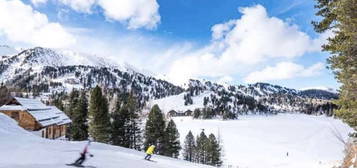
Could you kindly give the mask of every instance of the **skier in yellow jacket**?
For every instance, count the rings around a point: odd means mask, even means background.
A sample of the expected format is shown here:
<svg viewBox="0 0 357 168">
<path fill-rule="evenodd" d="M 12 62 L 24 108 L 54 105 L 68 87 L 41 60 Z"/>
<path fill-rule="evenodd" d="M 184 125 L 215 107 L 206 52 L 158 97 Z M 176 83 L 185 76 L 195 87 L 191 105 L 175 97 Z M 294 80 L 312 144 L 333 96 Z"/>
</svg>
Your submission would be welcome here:
<svg viewBox="0 0 357 168">
<path fill-rule="evenodd" d="M 155 148 L 155 145 L 150 145 L 147 150 L 146 153 L 147 154 L 145 158 L 146 160 L 150 160 L 151 157 L 154 152 Z"/>
</svg>

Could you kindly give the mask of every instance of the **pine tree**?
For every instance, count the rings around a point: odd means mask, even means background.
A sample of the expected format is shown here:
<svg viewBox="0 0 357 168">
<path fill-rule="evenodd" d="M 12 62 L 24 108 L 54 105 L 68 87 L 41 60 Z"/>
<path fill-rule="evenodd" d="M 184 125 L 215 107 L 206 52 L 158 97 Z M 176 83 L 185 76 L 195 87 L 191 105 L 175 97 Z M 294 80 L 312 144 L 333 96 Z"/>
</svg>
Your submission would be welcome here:
<svg viewBox="0 0 357 168">
<path fill-rule="evenodd" d="M 139 115 L 139 106 L 138 99 L 131 93 L 128 98 L 127 105 L 127 106 L 129 113 L 129 125 L 129 148 L 139 150 L 141 150 L 142 140 L 142 132 L 140 127 L 141 123 L 141 121 Z"/>
<path fill-rule="evenodd" d="M 158 154 L 162 154 L 163 152 L 162 148 L 165 132 L 165 124 L 164 117 L 158 105 L 154 105 L 151 110 L 149 114 L 148 118 L 146 122 L 145 131 L 145 140 L 144 144 L 145 150 L 151 144 L 156 146 L 156 150 Z"/>
<path fill-rule="evenodd" d="M 112 121 L 113 119 L 112 126 L 112 144 L 124 147 L 129 147 L 128 140 L 128 138 L 126 134 L 127 133 L 127 129 L 126 125 L 127 121 L 129 118 L 129 113 L 125 105 L 123 105 L 121 100 L 119 99 L 119 95 L 118 97 L 115 106 L 115 110 L 112 115 Z"/>
<path fill-rule="evenodd" d="M 163 155 L 176 158 L 178 157 L 180 149 L 181 149 L 179 138 L 179 133 L 173 120 L 171 119 L 168 124 L 165 130 L 164 144 L 163 147 Z"/>
<path fill-rule="evenodd" d="M 79 91 L 75 89 L 73 89 L 70 94 L 69 97 L 69 105 L 66 111 L 67 115 L 69 115 L 71 117 L 73 113 L 75 108 L 77 105 L 79 97 Z"/>
<path fill-rule="evenodd" d="M 204 134 L 204 130 L 202 130 L 202 131 L 198 137 L 197 137 L 196 141 L 196 145 L 197 145 L 195 150 L 196 152 L 196 156 L 195 161 L 202 164 L 207 164 L 208 150 L 209 141 L 205 133 Z"/>
<path fill-rule="evenodd" d="M 189 132 L 186 136 L 185 140 L 183 156 L 185 161 L 186 160 L 192 162 L 194 161 L 194 157 L 196 145 L 195 144 L 195 139 L 191 131 L 189 131 Z"/>
<path fill-rule="evenodd" d="M 196 108 L 193 113 L 193 118 L 197 119 L 198 118 L 201 116 L 201 112 L 199 108 Z"/>
<path fill-rule="evenodd" d="M 64 111 L 65 111 L 65 108 L 63 104 L 62 99 L 58 98 L 55 98 L 52 102 L 51 104 L 54 106 L 56 106 L 59 110 Z"/>
<path fill-rule="evenodd" d="M 213 135 L 215 134 L 210 134 L 208 140 L 207 155 L 207 164 L 210 165 L 214 166 L 218 166 L 218 167 L 222 165 L 221 156 L 221 152 L 220 145 L 215 136 Z"/>
<path fill-rule="evenodd" d="M 70 140 L 74 140 L 73 137 L 73 132 L 76 132 L 75 128 L 73 126 L 75 121 L 73 121 L 75 117 L 75 107 L 77 106 L 78 102 L 79 95 L 79 91 L 75 89 L 73 89 L 70 94 L 69 99 L 70 104 L 66 110 L 66 114 L 71 118 L 72 122 L 72 123 L 68 128 L 67 126 L 66 137 Z"/>
<path fill-rule="evenodd" d="M 208 107 L 204 108 L 203 107 L 201 114 L 202 112 L 202 118 L 205 119 L 212 119 L 214 116 L 214 112 L 212 108 Z"/>
<path fill-rule="evenodd" d="M 112 117 L 113 121 L 112 126 L 112 141 L 114 145 L 117 145 L 138 150 L 142 149 L 141 148 L 141 136 L 140 121 L 138 113 L 138 106 L 136 101 L 137 101 L 133 96 L 131 93 L 126 101 L 120 101 L 119 99 L 119 95 L 116 104 L 116 109 L 113 114 Z"/>
<path fill-rule="evenodd" d="M 96 141 L 105 143 L 109 143 L 110 139 L 111 130 L 110 119 L 108 111 L 108 103 L 106 98 L 102 93 L 101 89 L 98 85 L 92 90 L 91 94 L 89 108 L 89 132 L 91 137 Z"/>
<path fill-rule="evenodd" d="M 237 119 L 237 115 L 231 111 L 227 109 L 224 109 L 223 112 L 223 118 L 224 120 L 233 119 Z"/>
<path fill-rule="evenodd" d="M 328 43 L 322 46 L 324 51 L 328 51 L 331 55 L 328 60 L 329 67 L 334 73 L 338 81 L 341 83 L 339 99 L 336 103 L 340 106 L 340 109 L 336 111 L 336 115 L 343 119 L 349 125 L 357 130 L 357 57 L 356 59 L 357 51 L 357 9 L 357 0 L 317 0 L 317 5 L 314 7 L 318 8 L 316 15 L 324 18 L 319 22 L 313 22 L 316 31 L 320 33 L 330 31 L 334 31 L 334 36 L 328 39 Z"/>
<path fill-rule="evenodd" d="M 88 127 L 87 123 L 88 107 L 88 102 L 84 90 L 80 95 L 80 96 L 77 103 L 76 104 L 73 111 L 72 112 L 72 124 L 70 128 L 71 128 L 71 140 L 75 140 L 80 141 L 88 139 Z"/>
</svg>

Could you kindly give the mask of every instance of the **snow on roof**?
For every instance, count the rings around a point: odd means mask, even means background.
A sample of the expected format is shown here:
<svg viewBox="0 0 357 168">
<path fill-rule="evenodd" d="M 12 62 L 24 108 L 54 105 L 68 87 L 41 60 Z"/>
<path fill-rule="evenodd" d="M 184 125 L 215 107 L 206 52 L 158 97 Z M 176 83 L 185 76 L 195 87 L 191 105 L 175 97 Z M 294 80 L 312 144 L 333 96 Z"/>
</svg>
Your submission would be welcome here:
<svg viewBox="0 0 357 168">
<path fill-rule="evenodd" d="M 16 99 L 20 105 L 5 105 L 0 107 L 0 110 L 25 110 L 33 116 L 36 120 L 38 122 L 44 127 L 51 125 L 61 125 L 71 123 L 71 121 L 67 115 L 62 111 L 53 106 L 47 106 L 37 99 L 30 99 L 26 98 L 14 97 L 14 99 Z"/>
<path fill-rule="evenodd" d="M 36 99 L 22 98 L 18 97 L 14 97 L 23 107 L 29 110 L 34 110 L 45 109 L 49 109 L 49 107 L 42 103 L 40 100 Z"/>
<path fill-rule="evenodd" d="M 54 106 L 50 106 L 50 107 L 56 114 L 57 116 L 58 114 L 59 118 L 61 121 L 58 123 L 56 124 L 59 125 L 68 124 L 72 122 L 68 116 L 62 111 L 58 109 L 58 108 Z"/>
<path fill-rule="evenodd" d="M 5 106 L 1 106 L 0 109 L 1 110 L 8 111 L 17 110 L 21 110 L 21 111 L 26 109 L 22 108 L 24 107 L 20 105 L 3 105 Z"/>
<path fill-rule="evenodd" d="M 36 110 L 28 110 L 28 114 L 29 113 L 43 126 L 47 126 L 56 124 L 60 122 L 61 121 L 59 117 L 55 112 L 55 111 L 49 108 L 48 109 Z"/>
</svg>

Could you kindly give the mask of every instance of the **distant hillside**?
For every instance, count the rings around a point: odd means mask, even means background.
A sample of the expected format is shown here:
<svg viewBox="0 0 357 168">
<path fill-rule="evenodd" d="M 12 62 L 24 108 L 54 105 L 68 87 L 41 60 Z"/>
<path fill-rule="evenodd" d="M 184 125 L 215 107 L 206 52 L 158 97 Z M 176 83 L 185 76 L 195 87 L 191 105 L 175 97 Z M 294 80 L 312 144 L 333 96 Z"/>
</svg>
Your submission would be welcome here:
<svg viewBox="0 0 357 168">
<path fill-rule="evenodd" d="M 304 90 L 300 91 L 300 95 L 312 98 L 325 99 L 338 99 L 338 94 L 328 91 L 324 90 L 314 89 L 307 89 L 309 90 Z"/>
<path fill-rule="evenodd" d="M 199 109 L 202 115 L 207 117 L 206 113 L 210 113 L 209 116 L 222 116 L 225 118 L 234 118 L 238 115 L 252 113 L 262 113 L 295 112 L 300 112 L 308 114 L 314 113 L 332 115 L 332 110 L 337 107 L 328 101 L 333 97 L 331 95 L 338 96 L 324 91 L 313 93 L 305 92 L 266 83 L 261 83 L 251 84 L 247 86 L 242 85 L 234 86 L 225 86 L 210 82 L 211 81 L 190 80 L 188 87 L 185 92 L 178 95 L 168 97 L 153 101 L 151 104 L 157 104 L 164 109 L 165 113 L 172 110 L 182 112 L 189 110 L 194 111 L 195 109 Z"/>
</svg>

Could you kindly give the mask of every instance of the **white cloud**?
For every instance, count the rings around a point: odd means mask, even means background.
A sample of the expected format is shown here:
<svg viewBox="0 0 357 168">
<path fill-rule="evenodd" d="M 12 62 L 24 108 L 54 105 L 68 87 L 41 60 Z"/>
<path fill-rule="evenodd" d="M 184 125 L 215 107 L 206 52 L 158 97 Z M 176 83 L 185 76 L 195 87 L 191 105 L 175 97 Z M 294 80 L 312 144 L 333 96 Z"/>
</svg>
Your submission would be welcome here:
<svg viewBox="0 0 357 168">
<path fill-rule="evenodd" d="M 78 12 L 91 14 L 93 6 L 97 6 L 101 8 L 106 18 L 111 21 L 118 21 L 126 24 L 128 29 L 135 29 L 142 28 L 151 29 L 155 29 L 159 23 L 161 18 L 159 14 L 159 5 L 156 0 L 56 0 L 60 3 L 69 7 Z M 48 0 L 32 0 L 35 5 L 38 2 L 45 2 Z"/>
<path fill-rule="evenodd" d="M 31 3 L 35 5 L 36 7 L 38 5 L 47 3 L 47 0 L 31 0 Z"/>
<path fill-rule="evenodd" d="M 317 63 L 309 67 L 304 67 L 301 65 L 290 62 L 281 62 L 279 63 L 273 67 L 269 66 L 260 71 L 251 72 L 251 73 L 247 75 L 244 79 L 244 81 L 248 83 L 263 82 L 275 80 L 282 80 L 294 78 L 299 77 L 309 77 L 314 76 L 320 73 L 320 71 L 324 68 L 324 64 L 322 63 Z"/>
<path fill-rule="evenodd" d="M 108 0 L 98 0 L 98 4 L 102 7 L 107 18 L 123 22 L 127 22 L 129 29 L 136 29 L 142 27 L 149 29 L 154 29 L 160 21 L 160 16 L 158 12 L 159 6 L 156 0 L 122 0 L 118 1 Z"/>
<path fill-rule="evenodd" d="M 17 42 L 46 47 L 59 48 L 66 47 L 75 44 L 75 37 L 71 34 L 61 25 L 59 23 L 49 22 L 47 16 L 37 11 L 33 10 L 31 6 L 25 4 L 18 0 L 12 0 L 10 1 L 6 0 L 4 1 L 0 1 L 0 36 L 5 36 L 9 40 L 13 42 Z"/>
<path fill-rule="evenodd" d="M 220 46 L 225 46 L 221 54 L 222 59 L 235 60 L 247 64 L 255 64 L 271 58 L 292 58 L 300 56 L 309 51 L 318 51 L 321 47 L 311 47 L 314 41 L 305 33 L 300 31 L 296 25 L 291 25 L 277 18 L 268 16 L 265 8 L 258 4 L 257 6 L 245 8 L 241 8 L 240 11 L 243 15 L 240 19 L 235 20 L 232 29 L 222 34 L 220 39 L 216 39 L 216 43 L 220 44 Z M 218 25 L 232 25 L 232 21 Z M 213 29 L 213 35 L 217 32 Z"/>
<path fill-rule="evenodd" d="M 120 62 L 126 62 L 140 68 L 151 70 L 155 73 L 162 73 L 166 74 L 165 78 L 177 84 L 181 84 L 191 78 L 214 78 L 221 82 L 232 82 L 233 77 L 237 80 L 237 76 L 246 76 L 246 80 L 260 80 L 248 76 L 254 73 L 260 75 L 256 69 L 263 69 L 276 68 L 279 64 L 273 67 L 264 67 L 268 62 L 271 66 L 281 61 L 292 64 L 292 70 L 286 75 L 278 75 L 280 79 L 288 79 L 292 72 L 298 72 L 302 74 L 294 77 L 303 77 L 316 74 L 320 67 L 304 67 L 291 62 L 296 58 L 308 52 L 319 51 L 321 42 L 327 37 L 321 37 L 313 39 L 305 33 L 300 31 L 297 26 L 289 24 L 277 18 L 268 16 L 264 7 L 259 5 L 240 9 L 243 14 L 241 18 L 214 25 L 212 29 L 212 42 L 206 46 L 198 49 L 191 44 L 174 43 L 158 38 L 147 37 L 135 34 L 116 35 L 108 37 L 97 31 L 66 28 L 57 23 L 48 22 L 47 16 L 34 10 L 29 6 L 22 3 L 18 0 L 0 1 L 0 35 L 5 37 L 14 42 L 21 42 L 48 47 L 67 47 L 77 42 L 74 48 L 85 52 L 99 54 Z M 159 7 L 156 0 L 128 0 L 112 1 L 106 0 L 80 1 L 89 5 L 78 5 L 77 10 L 68 0 L 67 5 L 77 11 L 87 13 L 95 10 L 94 5 L 103 8 L 103 12 L 109 20 L 114 20 L 127 23 L 129 28 L 154 28 L 160 20 L 158 12 Z M 88 48 L 87 43 L 92 43 L 94 47 Z M 62 3 L 67 0 L 55 0 Z M 11 19 L 3 16 L 13 16 Z M 75 38 L 72 34 L 76 34 Z"/>
<path fill-rule="evenodd" d="M 225 37 L 223 36 L 228 33 L 227 32 L 231 31 L 231 30 L 235 24 L 235 20 L 231 20 L 231 21 L 221 24 L 217 24 L 215 25 L 211 28 L 212 34 L 212 39 L 215 40 L 221 39 Z"/>
<path fill-rule="evenodd" d="M 227 84 L 231 84 L 234 80 L 231 76 L 224 76 L 220 78 L 216 81 L 218 82 L 216 83 L 221 84 L 223 85 Z"/>
<path fill-rule="evenodd" d="M 180 83 L 184 82 L 189 78 L 206 77 L 221 77 L 227 75 L 231 76 L 253 68 L 257 65 L 261 66 L 268 62 L 284 61 L 288 61 L 301 56 L 309 52 L 315 52 L 320 51 L 320 45 L 323 38 L 314 39 L 305 33 L 299 30 L 298 26 L 289 24 L 278 18 L 268 16 L 266 9 L 262 5 L 257 5 L 252 7 L 240 8 L 242 14 L 241 18 L 235 20 L 231 20 L 225 23 L 217 24 L 212 27 L 212 43 L 203 49 L 188 54 L 174 61 L 169 72 L 169 76 L 173 79 L 175 83 Z"/>
<path fill-rule="evenodd" d="M 68 5 L 69 6 L 76 11 L 86 13 L 91 13 L 91 9 L 94 4 L 95 4 L 96 0 L 58 0 L 65 5 Z"/>
</svg>

